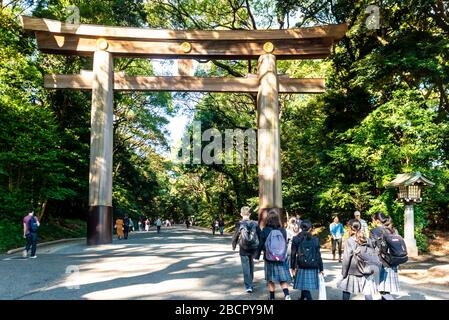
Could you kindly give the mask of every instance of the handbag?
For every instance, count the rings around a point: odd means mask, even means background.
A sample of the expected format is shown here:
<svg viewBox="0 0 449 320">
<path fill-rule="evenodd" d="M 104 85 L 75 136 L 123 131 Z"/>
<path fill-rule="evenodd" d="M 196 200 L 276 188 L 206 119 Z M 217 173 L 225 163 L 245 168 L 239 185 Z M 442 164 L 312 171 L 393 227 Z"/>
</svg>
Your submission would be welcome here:
<svg viewBox="0 0 449 320">
<path fill-rule="evenodd" d="M 318 300 L 327 300 L 326 288 L 324 276 L 320 273 L 319 276 L 319 293 Z"/>
</svg>

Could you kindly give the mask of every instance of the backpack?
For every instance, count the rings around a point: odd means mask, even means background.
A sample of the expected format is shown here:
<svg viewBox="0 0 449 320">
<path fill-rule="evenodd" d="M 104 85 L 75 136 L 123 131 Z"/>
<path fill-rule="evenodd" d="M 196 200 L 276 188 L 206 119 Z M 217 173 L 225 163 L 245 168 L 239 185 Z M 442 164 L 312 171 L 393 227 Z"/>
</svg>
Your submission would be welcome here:
<svg viewBox="0 0 449 320">
<path fill-rule="evenodd" d="M 274 228 L 269 234 L 266 240 L 265 245 L 265 256 L 268 261 L 279 262 L 284 262 L 287 257 L 287 248 L 286 241 L 283 235 L 280 230 Z"/>
<path fill-rule="evenodd" d="M 382 264 L 377 253 L 374 248 L 366 245 L 360 245 L 353 251 L 353 256 L 356 260 L 357 269 L 362 275 L 367 276 L 372 275 L 375 271 L 373 266 L 380 267 Z"/>
<path fill-rule="evenodd" d="M 408 257 L 406 245 L 404 240 L 401 236 L 397 234 L 393 234 L 387 231 L 388 232 L 382 232 L 382 236 L 379 240 L 379 246 L 380 250 L 379 254 L 381 259 L 386 263 L 388 267 L 395 267 L 408 261 Z"/>
<path fill-rule="evenodd" d="M 248 251 L 252 251 L 257 249 L 259 245 L 259 238 L 257 234 L 257 224 L 255 223 L 241 223 L 240 228 L 239 244 L 243 249 Z"/>
<path fill-rule="evenodd" d="M 29 221 L 29 231 L 34 233 L 38 231 L 39 226 L 38 226 L 36 218 L 33 215 Z"/>
<path fill-rule="evenodd" d="M 297 261 L 299 268 L 304 269 L 315 269 L 319 268 L 319 257 L 317 253 L 319 249 L 319 243 L 317 238 L 313 238 L 309 239 L 305 238 L 299 243 L 299 255 Z"/>
</svg>

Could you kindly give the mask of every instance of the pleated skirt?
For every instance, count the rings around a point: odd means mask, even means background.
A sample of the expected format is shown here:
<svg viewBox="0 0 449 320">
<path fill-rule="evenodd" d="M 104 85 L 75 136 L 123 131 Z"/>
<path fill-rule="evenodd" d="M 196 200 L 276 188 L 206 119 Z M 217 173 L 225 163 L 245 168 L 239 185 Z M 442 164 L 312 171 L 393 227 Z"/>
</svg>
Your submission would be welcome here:
<svg viewBox="0 0 449 320">
<path fill-rule="evenodd" d="M 293 288 L 295 289 L 302 290 L 318 290 L 319 288 L 319 276 L 318 278 L 319 270 L 317 269 L 298 269 L 296 274 L 295 281 Z"/>
<path fill-rule="evenodd" d="M 378 290 L 381 292 L 398 293 L 400 289 L 398 275 L 397 267 L 390 268 L 386 267 L 382 267 L 380 270 L 379 279 L 379 283 Z"/>
<path fill-rule="evenodd" d="M 286 261 L 282 262 L 277 262 L 265 261 L 264 267 L 265 275 L 265 280 L 267 281 L 278 282 L 291 282 L 291 276 L 288 263 Z"/>
<path fill-rule="evenodd" d="M 348 275 L 347 277 L 341 280 L 337 285 L 338 288 L 343 291 L 349 292 L 353 294 L 373 295 L 377 294 L 377 288 L 375 280 L 373 275 L 367 277 L 361 276 Z"/>
</svg>

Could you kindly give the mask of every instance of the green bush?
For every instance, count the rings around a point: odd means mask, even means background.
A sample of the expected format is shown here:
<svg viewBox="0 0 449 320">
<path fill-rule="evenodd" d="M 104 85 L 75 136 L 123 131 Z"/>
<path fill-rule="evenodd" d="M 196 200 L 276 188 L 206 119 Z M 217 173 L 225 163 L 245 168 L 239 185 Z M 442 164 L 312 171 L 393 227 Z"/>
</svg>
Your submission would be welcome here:
<svg viewBox="0 0 449 320">
<path fill-rule="evenodd" d="M 66 220 L 59 219 L 55 220 L 50 220 L 49 224 L 45 219 L 39 229 L 38 243 L 69 238 L 77 238 L 86 236 L 86 222 L 81 220 Z M 23 237 L 23 227 L 21 222 L 14 221 L 10 221 L 3 219 L 5 220 L 0 220 L 0 253 L 4 253 L 9 250 L 21 247 L 25 245 L 25 240 Z"/>
<path fill-rule="evenodd" d="M 428 224 L 427 213 L 422 210 L 420 206 L 414 206 L 415 228 L 415 237 L 417 244 L 418 250 L 421 252 L 427 252 L 428 250 L 428 243 L 427 238 L 423 231 L 427 226 Z"/>
</svg>

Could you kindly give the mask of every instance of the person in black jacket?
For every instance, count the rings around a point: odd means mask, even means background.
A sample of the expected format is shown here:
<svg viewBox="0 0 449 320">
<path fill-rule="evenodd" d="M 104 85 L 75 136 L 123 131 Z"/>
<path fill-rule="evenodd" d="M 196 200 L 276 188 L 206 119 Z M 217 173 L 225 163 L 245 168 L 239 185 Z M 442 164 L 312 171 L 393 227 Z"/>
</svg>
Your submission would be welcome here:
<svg viewBox="0 0 449 320">
<path fill-rule="evenodd" d="M 378 289 L 382 297 L 382 300 L 395 300 L 391 293 L 398 293 L 400 289 L 399 283 L 398 272 L 398 267 L 389 267 L 385 261 L 382 265 L 380 270 L 379 281 L 379 285 Z M 378 212 L 373 215 L 373 224 L 375 227 L 370 233 L 370 237 L 373 241 L 378 250 L 380 250 L 379 242 L 382 238 L 383 234 L 398 234 L 397 230 L 393 228 L 392 219 L 388 217 L 381 212 Z"/>
<path fill-rule="evenodd" d="M 128 237 L 130 229 L 130 220 L 128 214 L 125 214 L 124 221 L 124 227 L 123 225 L 124 233 L 124 238 L 125 240 L 129 238 Z"/>
<path fill-rule="evenodd" d="M 241 212 L 242 220 L 237 223 L 235 227 L 235 231 L 232 240 L 232 247 L 234 251 L 238 243 L 239 245 L 239 251 L 241 263 L 243 271 L 245 290 L 248 293 L 252 293 L 254 289 L 253 285 L 254 273 L 254 262 L 253 260 L 257 250 L 257 247 L 253 249 L 241 244 L 240 238 L 241 234 L 241 227 L 252 228 L 254 225 L 255 229 L 256 227 L 257 237 L 260 238 L 260 229 L 256 221 L 250 220 L 250 216 L 251 212 L 249 207 L 246 206 L 241 208 Z"/>
<path fill-rule="evenodd" d="M 295 236 L 292 241 L 291 256 L 291 264 L 292 274 L 296 274 L 294 288 L 301 290 L 300 300 L 312 300 L 311 290 L 319 290 L 319 272 L 324 276 L 323 268 L 323 264 L 320 252 L 320 245 L 318 237 L 313 237 L 311 233 L 312 226 L 311 222 L 307 220 L 302 220 L 301 227 L 302 232 Z M 298 261 L 301 255 L 301 244 L 308 242 L 314 251 L 308 256 L 312 257 L 313 261 L 308 263 L 307 267 L 298 263 Z"/>
<path fill-rule="evenodd" d="M 268 213 L 264 225 L 266 226 L 262 229 L 259 246 L 256 254 L 256 258 L 258 261 L 263 250 L 264 252 L 264 264 L 265 278 L 268 287 L 270 300 L 275 300 L 275 282 L 279 282 L 281 287 L 283 290 L 285 300 L 291 300 L 288 288 L 288 283 L 291 282 L 291 276 L 286 257 L 283 261 L 269 261 L 267 258 L 267 254 L 265 246 L 266 241 L 273 230 L 279 230 L 285 239 L 285 255 L 287 252 L 287 234 L 285 229 L 281 227 L 281 220 L 279 214 L 274 210 L 270 210 Z"/>
</svg>

